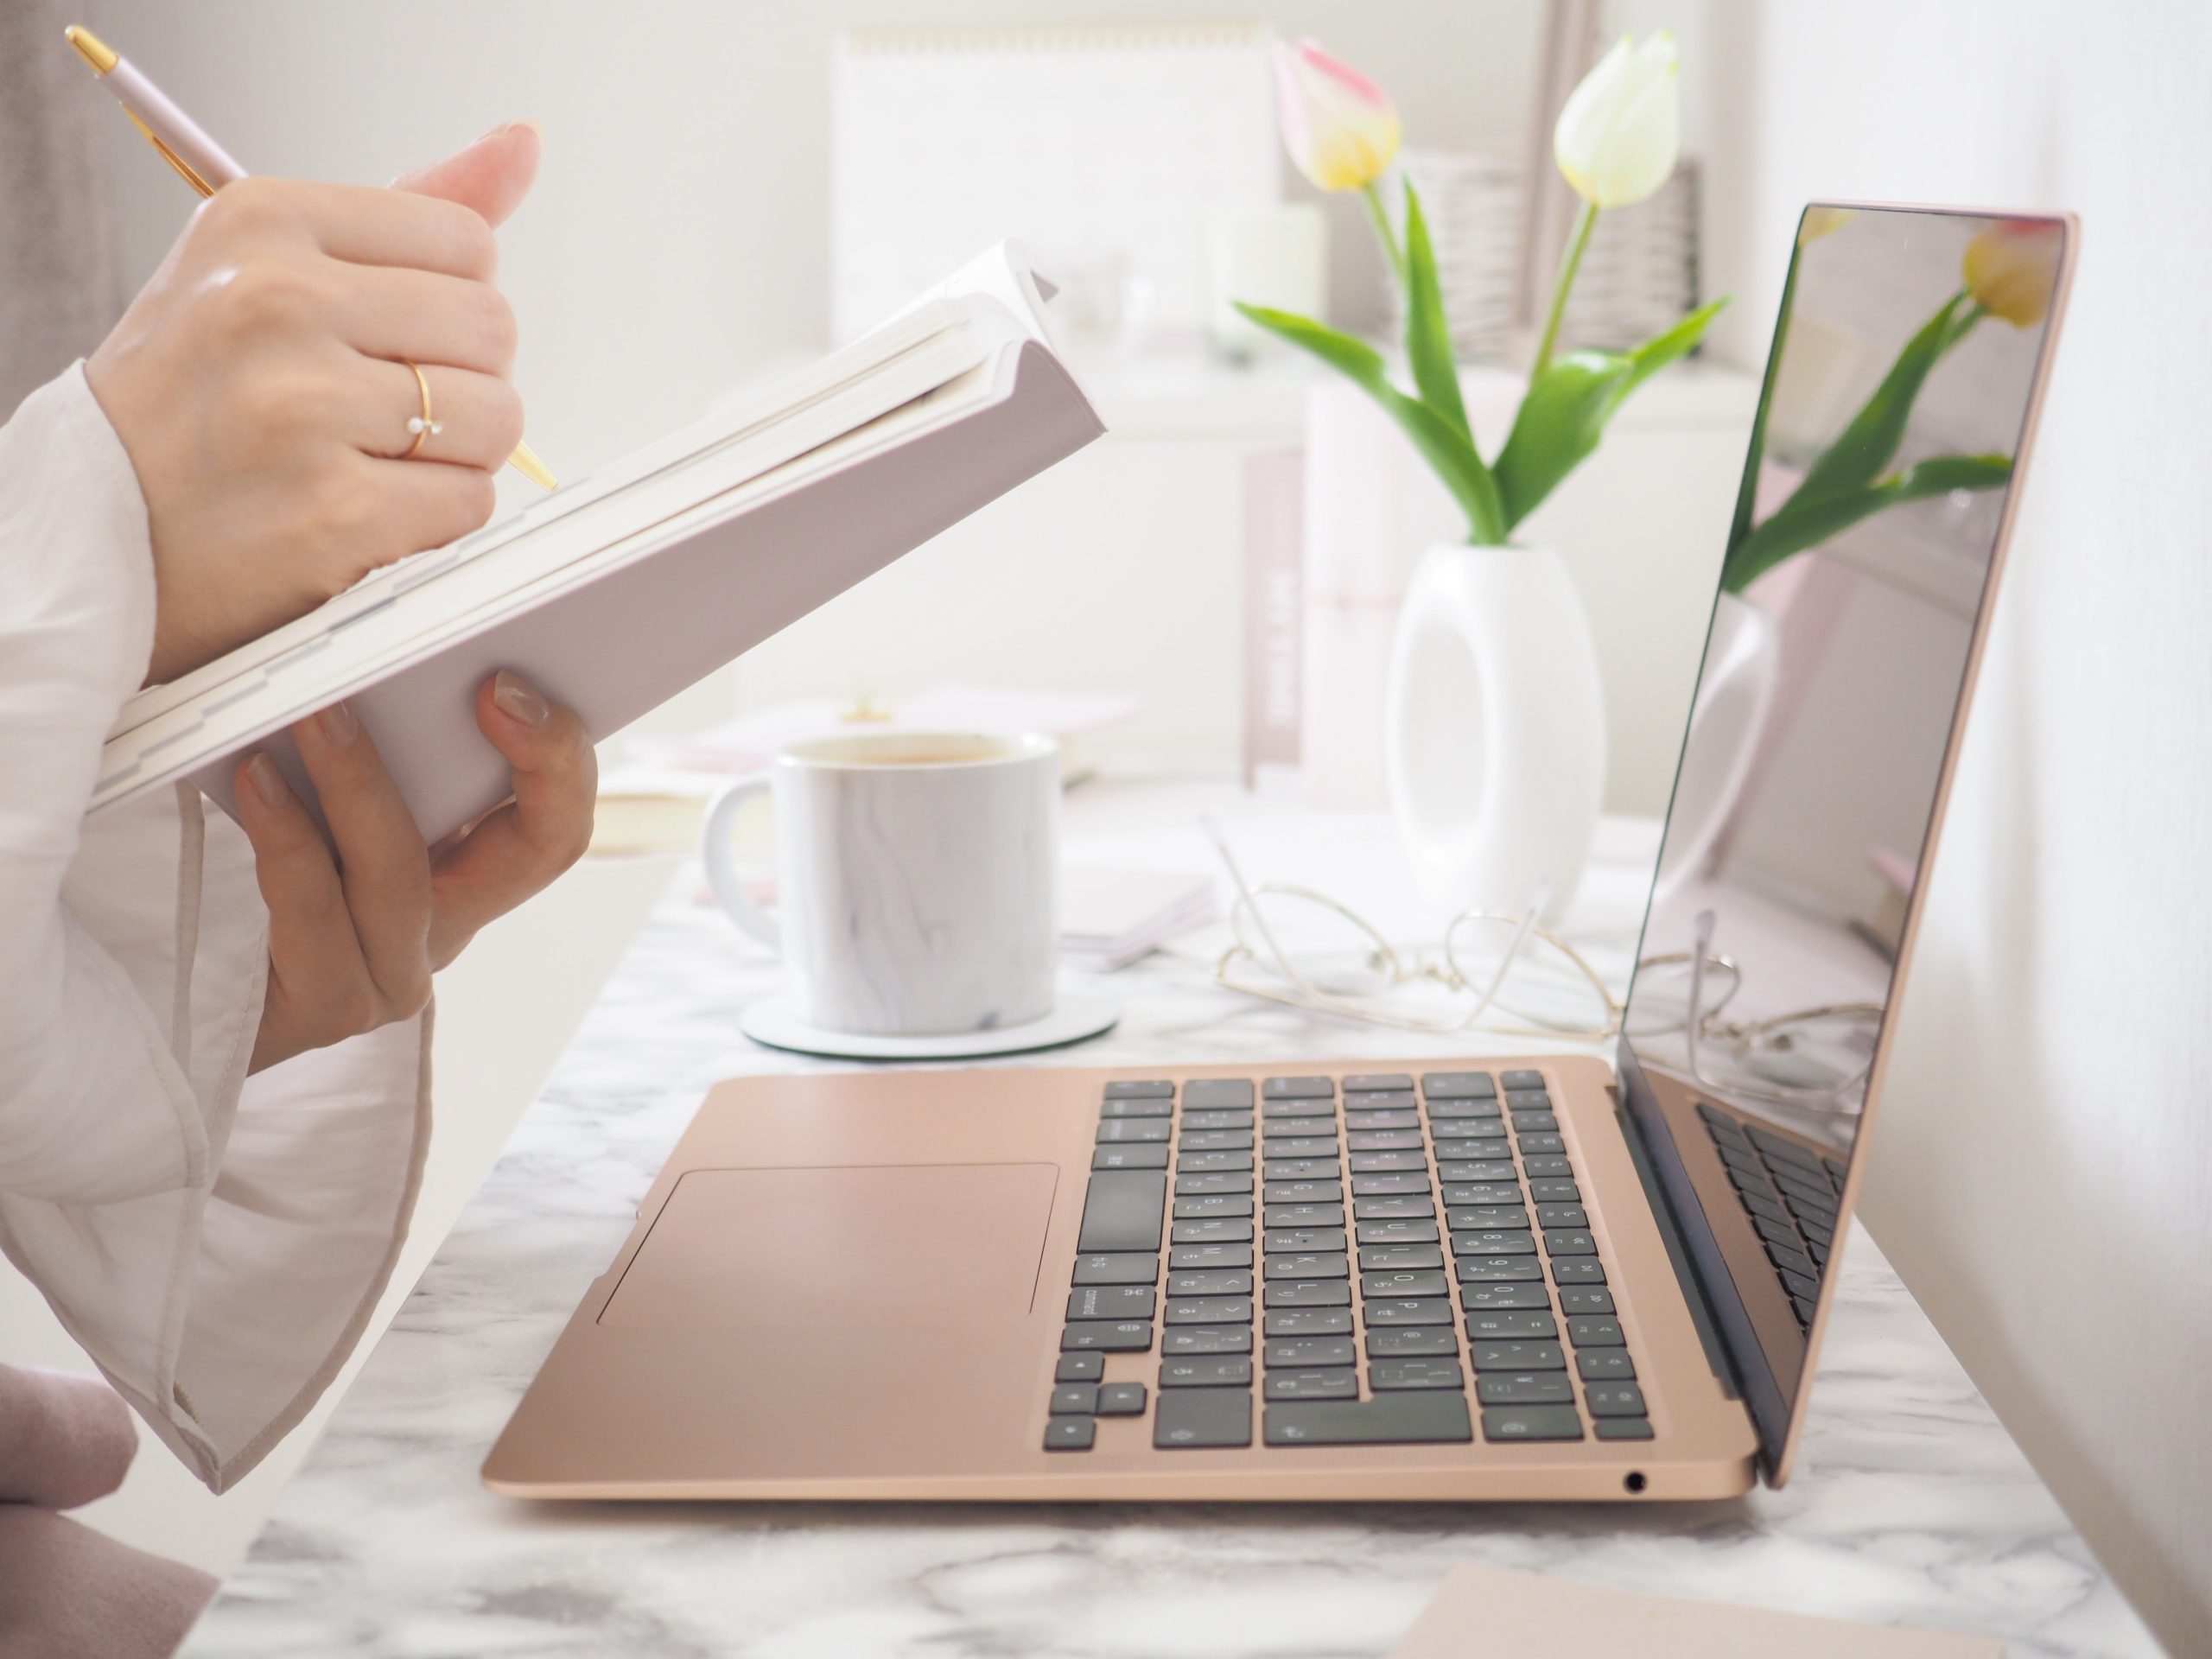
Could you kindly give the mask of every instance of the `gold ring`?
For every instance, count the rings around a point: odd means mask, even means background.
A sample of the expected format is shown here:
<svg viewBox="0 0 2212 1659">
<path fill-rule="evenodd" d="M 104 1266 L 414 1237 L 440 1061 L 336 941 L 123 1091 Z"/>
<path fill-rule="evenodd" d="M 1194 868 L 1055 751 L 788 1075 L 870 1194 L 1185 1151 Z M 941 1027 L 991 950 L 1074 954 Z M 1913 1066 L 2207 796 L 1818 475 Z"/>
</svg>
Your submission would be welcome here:
<svg viewBox="0 0 2212 1659">
<path fill-rule="evenodd" d="M 420 402 L 420 414 L 408 418 L 404 429 L 412 435 L 412 442 L 399 458 L 410 460 L 420 451 L 429 436 L 442 433 L 444 429 L 442 423 L 434 419 L 430 391 L 427 378 L 421 367 L 410 361 L 401 359 L 412 373 L 417 385 Z"/>
</svg>

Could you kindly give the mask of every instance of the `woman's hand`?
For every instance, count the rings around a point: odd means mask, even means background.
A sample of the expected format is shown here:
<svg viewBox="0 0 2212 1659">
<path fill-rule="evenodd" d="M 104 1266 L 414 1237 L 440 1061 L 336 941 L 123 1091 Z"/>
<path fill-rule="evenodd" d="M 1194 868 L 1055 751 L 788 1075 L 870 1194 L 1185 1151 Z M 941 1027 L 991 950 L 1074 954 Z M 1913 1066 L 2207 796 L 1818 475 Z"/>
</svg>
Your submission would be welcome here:
<svg viewBox="0 0 2212 1659">
<path fill-rule="evenodd" d="M 255 849 L 258 885 L 270 914 L 270 974 L 251 1071 L 418 1014 L 430 997 L 432 974 L 453 960 L 479 929 L 545 887 L 580 857 L 590 837 L 597 776 L 594 754 L 578 721 L 503 671 L 479 688 L 477 723 L 512 766 L 514 798 L 435 849 L 426 847 L 372 741 L 342 703 L 294 726 L 291 733 L 330 830 L 327 838 L 267 757 L 256 754 L 239 767 L 235 779 L 238 818 Z"/>
<path fill-rule="evenodd" d="M 488 134 L 454 156 L 388 189 L 251 177 L 224 188 L 200 208 L 166 260 L 86 365 L 89 385 L 130 455 L 148 509 L 156 586 L 156 624 L 149 682 L 166 681 L 308 611 L 381 564 L 455 539 L 486 521 L 493 505 L 493 474 L 522 435 L 522 407 L 510 379 L 516 346 L 515 318 L 496 287 L 493 229 L 519 201 L 535 174 L 540 145 L 535 128 L 516 124 Z M 421 395 L 406 361 L 422 365 L 442 430 L 404 462 Z"/>
</svg>

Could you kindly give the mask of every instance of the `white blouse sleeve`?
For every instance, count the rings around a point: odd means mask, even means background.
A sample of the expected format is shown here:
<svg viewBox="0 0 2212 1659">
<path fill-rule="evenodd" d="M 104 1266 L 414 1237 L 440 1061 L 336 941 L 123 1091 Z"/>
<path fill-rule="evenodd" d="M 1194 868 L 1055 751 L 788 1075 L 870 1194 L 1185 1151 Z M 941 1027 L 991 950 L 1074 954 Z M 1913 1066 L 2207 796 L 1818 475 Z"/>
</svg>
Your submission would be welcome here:
<svg viewBox="0 0 2212 1659">
<path fill-rule="evenodd" d="M 429 1015 L 245 1077 L 265 988 L 266 919 L 243 833 L 183 785 L 85 817 L 105 734 L 144 673 L 153 639 L 154 584 L 146 517 L 131 466 L 78 366 L 31 397 L 0 431 L 0 1249 L 40 1288 L 63 1323 L 165 1442 L 216 1491 L 236 1482 L 308 1411 L 359 1336 L 404 1239 L 429 1138 Z"/>
</svg>

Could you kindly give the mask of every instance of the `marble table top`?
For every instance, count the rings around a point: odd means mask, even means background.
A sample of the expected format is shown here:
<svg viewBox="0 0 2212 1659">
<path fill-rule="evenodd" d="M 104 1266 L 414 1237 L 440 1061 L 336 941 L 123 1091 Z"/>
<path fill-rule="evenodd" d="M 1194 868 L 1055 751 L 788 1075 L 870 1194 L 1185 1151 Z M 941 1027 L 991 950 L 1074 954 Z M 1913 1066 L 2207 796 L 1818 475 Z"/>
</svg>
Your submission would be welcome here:
<svg viewBox="0 0 2212 1659">
<path fill-rule="evenodd" d="M 638 1204 L 708 1086 L 725 1076 L 817 1065 L 749 1046 L 736 1027 L 741 1007 L 778 986 L 778 972 L 698 899 L 696 873 L 683 875 L 637 941 L 584 1027 L 183 1651 L 196 1655 L 729 1655 L 804 1659 L 916 1654 L 1080 1659 L 1383 1655 L 1451 1567 L 1473 1560 L 1593 1583 L 2004 1637 L 2014 1655 L 2154 1654 L 2158 1649 L 1868 1236 L 1854 1229 L 1796 1474 L 1784 1490 L 1696 1505 L 1105 1506 L 528 1504 L 484 1491 L 478 1465 L 582 1293 L 626 1238 Z M 1090 785 L 1070 796 L 1070 856 L 1141 868 L 1207 868 L 1194 812 L 1215 810 L 1256 880 L 1343 878 L 1367 890 L 1343 893 L 1401 938 L 1421 938 L 1419 899 L 1393 888 L 1387 829 L 1370 820 L 1269 811 L 1228 791 Z M 1267 1008 L 1210 984 L 1205 938 L 1084 986 L 1121 999 L 1124 1020 L 1107 1038 L 1029 1064 L 1110 1065 L 1480 1052 L 1484 1045 L 1411 1038 Z M 1572 919 L 1583 943 L 1630 950 L 1650 842 L 1614 826 Z"/>
</svg>

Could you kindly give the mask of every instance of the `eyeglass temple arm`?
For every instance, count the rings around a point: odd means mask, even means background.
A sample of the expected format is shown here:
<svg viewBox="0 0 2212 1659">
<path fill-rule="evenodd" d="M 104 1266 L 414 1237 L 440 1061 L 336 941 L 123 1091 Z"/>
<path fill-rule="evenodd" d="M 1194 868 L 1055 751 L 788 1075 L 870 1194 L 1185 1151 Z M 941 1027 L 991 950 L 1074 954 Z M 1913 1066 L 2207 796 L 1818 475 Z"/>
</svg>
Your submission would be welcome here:
<svg viewBox="0 0 2212 1659">
<path fill-rule="evenodd" d="M 1230 848 L 1211 815 L 1200 814 L 1198 821 L 1202 830 L 1213 845 L 1227 869 L 1245 908 L 1253 918 L 1255 926 L 1274 957 L 1275 965 L 1292 983 L 1303 987 L 1303 982 L 1267 923 L 1266 918 Z"/>
<path fill-rule="evenodd" d="M 1694 918 L 1690 984 L 1684 1035 L 1688 1068 L 1693 1077 L 1701 1077 L 1697 1048 L 1704 1016 L 1703 1002 L 1704 976 L 1715 927 L 1715 912 L 1709 907 L 1698 912 Z"/>
</svg>

